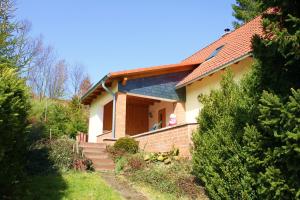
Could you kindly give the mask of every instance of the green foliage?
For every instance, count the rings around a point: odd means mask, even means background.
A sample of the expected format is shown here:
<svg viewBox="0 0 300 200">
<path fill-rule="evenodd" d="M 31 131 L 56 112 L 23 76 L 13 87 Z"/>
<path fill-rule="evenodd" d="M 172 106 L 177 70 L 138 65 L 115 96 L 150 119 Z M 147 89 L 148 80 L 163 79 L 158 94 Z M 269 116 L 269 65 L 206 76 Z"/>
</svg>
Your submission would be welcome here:
<svg viewBox="0 0 300 200">
<path fill-rule="evenodd" d="M 299 1 L 289 0 L 281 0 L 279 1 L 258 1 L 262 10 L 268 10 L 263 15 L 263 25 L 266 37 L 255 36 L 252 42 L 255 61 L 252 72 L 238 85 L 234 84 L 232 78 L 225 78 L 222 82 L 220 91 L 212 91 L 210 95 L 201 96 L 200 100 L 204 106 L 198 118 L 200 124 L 199 129 L 193 136 L 195 147 L 193 155 L 193 168 L 195 175 L 201 179 L 212 199 L 300 199 L 299 180 L 300 176 L 298 163 L 300 162 L 299 143 L 299 120 L 300 56 L 300 32 Z M 249 1 L 238 1 L 246 7 L 250 5 Z"/>
<path fill-rule="evenodd" d="M 74 157 L 73 146 L 75 143 L 75 141 L 66 137 L 63 137 L 58 139 L 50 141 L 49 158 L 53 163 L 53 166 L 58 169 L 64 171 L 65 171 L 71 168 L 72 166 L 73 161 Z"/>
<path fill-rule="evenodd" d="M 257 16 L 263 11 L 262 6 L 261 0 L 236 0 L 236 4 L 234 4 L 233 3 L 232 8 L 234 12 L 233 15 L 238 21 L 233 22 L 234 27 L 237 28 L 241 26 L 243 24 L 251 20 L 255 17 Z"/>
<path fill-rule="evenodd" d="M 211 198 L 216 199 L 253 199 L 253 194 L 250 181 L 251 177 L 245 165 L 245 160 L 241 152 L 242 148 L 241 144 L 243 137 L 244 127 L 246 124 L 253 108 L 248 100 L 247 95 L 243 94 L 244 89 L 233 81 L 233 76 L 230 71 L 223 77 L 220 90 L 213 91 L 208 95 L 203 95 L 199 96 L 199 100 L 204 106 L 198 118 L 199 126 L 199 131 L 193 134 L 194 149 L 193 156 L 193 172 L 204 184 Z"/>
<path fill-rule="evenodd" d="M 0 50 L 1 60 L 4 59 L 12 63 L 11 67 L 18 69 L 24 66 L 29 63 L 34 53 L 34 49 L 32 48 L 32 44 L 27 35 L 28 28 L 28 24 L 24 22 L 16 21 L 14 13 L 16 9 L 14 0 L 1 0 L 0 5 Z"/>
<path fill-rule="evenodd" d="M 167 193 L 174 194 L 179 197 L 180 196 L 187 196 L 191 199 L 196 199 L 203 192 L 202 188 L 198 186 L 193 176 L 190 174 L 191 170 L 191 166 L 189 160 L 178 160 L 180 161 L 175 161 L 168 165 L 167 166 L 161 163 L 150 163 L 146 164 L 142 167 L 137 169 L 133 169 L 131 168 L 127 170 L 127 173 L 125 173 L 131 181 L 139 183 L 143 183 L 148 185 L 158 191 Z M 127 161 L 133 158 L 137 160 L 138 156 L 132 157 Z M 139 162 L 143 161 L 141 156 Z M 127 167 L 130 167 L 128 163 Z"/>
<path fill-rule="evenodd" d="M 114 147 L 115 150 L 119 151 L 123 151 L 127 153 L 133 153 L 131 154 L 137 153 L 139 149 L 139 145 L 137 141 L 130 137 L 125 137 L 118 139 L 115 143 L 113 147 Z"/>
<path fill-rule="evenodd" d="M 127 158 L 125 157 L 120 157 L 116 159 L 115 162 L 115 171 L 118 175 L 122 170 L 123 172 L 123 170 L 127 163 Z"/>
<path fill-rule="evenodd" d="M 32 109 L 30 113 L 30 121 L 32 122 L 31 135 L 34 136 L 40 135 L 40 137 L 49 137 L 51 128 L 52 137 L 60 137 L 66 135 L 74 139 L 78 132 L 87 132 L 87 109 L 80 103 L 78 98 L 73 98 L 70 102 L 63 100 L 44 99 L 40 101 L 40 100 L 33 99 L 32 104 Z"/>
<path fill-rule="evenodd" d="M 87 132 L 87 128 L 88 120 L 87 122 L 88 117 L 87 115 L 87 111 L 84 106 L 80 103 L 80 99 L 77 97 L 73 97 L 70 103 L 69 104 L 70 120 L 67 127 L 68 132 L 70 136 L 70 137 L 75 138 L 78 132 Z"/>
<path fill-rule="evenodd" d="M 0 187 L 1 189 L 0 196 L 3 191 L 8 192 L 13 185 L 20 181 L 20 177 L 22 173 L 24 159 L 24 155 L 26 148 L 25 141 L 28 111 L 30 107 L 29 103 L 28 92 L 24 82 L 18 75 L 10 64 L 0 62 L 0 138 L 0 163 L 1 167 L 0 174 Z"/>
<path fill-rule="evenodd" d="M 200 96 L 200 101 L 204 106 L 198 118 L 199 125 L 199 129 L 193 136 L 194 147 L 193 160 L 193 172 L 204 184 L 209 194 L 212 199 L 297 199 L 299 196 L 299 180 L 300 176 L 298 164 L 300 156 L 299 151 L 300 147 L 299 143 L 300 99 L 300 90 L 292 90 L 292 95 L 285 101 L 281 100 L 277 95 L 264 91 L 259 99 L 258 90 L 253 93 L 253 87 L 257 84 L 245 84 L 257 79 L 255 69 L 248 77 L 243 80 L 241 85 L 234 84 L 230 73 L 224 77 L 221 83 L 221 89 L 217 91 L 212 91 L 210 95 L 204 95 Z"/>
<path fill-rule="evenodd" d="M 61 104 L 59 103 L 55 103 L 48 107 L 47 115 L 46 127 L 48 133 L 50 134 L 50 130 L 52 135 L 57 137 L 62 136 L 68 134 L 67 129 L 70 115 L 69 114 L 67 105 Z"/>
<path fill-rule="evenodd" d="M 261 5 L 266 9 L 274 7 L 273 12 L 268 12 L 263 15 L 263 24 L 264 30 L 267 36 L 273 35 L 270 37 L 265 37 L 261 38 L 257 36 L 253 38 L 252 44 L 254 57 L 257 59 L 258 64 L 256 67 L 260 75 L 260 79 L 258 79 L 260 86 L 263 90 L 271 91 L 282 97 L 288 97 L 291 88 L 300 88 L 300 33 L 300 17 L 299 10 L 300 2 L 293 0 L 281 0 L 279 1 L 266 1 Z"/>
<path fill-rule="evenodd" d="M 83 158 L 81 152 L 77 154 L 75 150 L 73 149 L 75 144 L 75 140 L 71 139 L 66 136 L 58 138 L 48 140 L 50 139 L 41 139 L 31 144 L 28 150 L 26 157 L 27 158 L 26 163 L 26 167 L 28 175 L 34 175 L 55 173 L 69 170 L 73 168 L 80 170 L 91 170 L 92 166 L 88 159 Z"/>
<path fill-rule="evenodd" d="M 259 118 L 259 124 L 256 126 L 249 126 L 245 128 L 244 146 L 244 150 L 248 165 L 258 173 L 253 174 L 254 179 L 258 181 L 254 184 L 260 197 L 266 199 L 296 199 L 300 197 L 300 171 L 299 167 L 300 153 L 300 128 L 299 124 L 300 118 L 300 90 L 298 89 L 297 91 L 292 89 L 292 93 L 287 102 L 282 102 L 279 97 L 271 93 L 264 92 L 260 101 L 259 109 L 260 113 Z"/>
</svg>

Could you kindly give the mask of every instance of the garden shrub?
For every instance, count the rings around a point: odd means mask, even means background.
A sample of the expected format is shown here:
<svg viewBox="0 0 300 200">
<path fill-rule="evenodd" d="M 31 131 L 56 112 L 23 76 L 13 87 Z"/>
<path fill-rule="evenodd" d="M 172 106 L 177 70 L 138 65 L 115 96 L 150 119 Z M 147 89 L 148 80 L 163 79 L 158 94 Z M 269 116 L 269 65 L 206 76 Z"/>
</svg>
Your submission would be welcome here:
<svg viewBox="0 0 300 200">
<path fill-rule="evenodd" d="M 199 97 L 204 106 L 198 118 L 199 126 L 198 131 L 193 134 L 194 149 L 193 154 L 193 172 L 204 184 L 209 195 L 213 199 L 297 199 L 300 195 L 300 186 L 299 182 L 300 174 L 299 168 L 296 163 L 299 161 L 299 144 L 300 90 L 291 90 L 292 92 L 288 98 L 281 98 L 277 95 L 271 92 L 264 91 L 258 99 L 257 92 L 252 93 L 253 89 L 245 84 L 253 74 L 249 75 L 240 86 L 234 83 L 230 74 L 225 76 L 221 83 L 221 89 L 217 91 L 213 91 L 208 95 Z"/>
<path fill-rule="evenodd" d="M 92 171 L 94 170 L 92 161 L 82 156 L 82 149 L 79 149 L 78 154 L 74 148 L 75 140 L 71 139 L 65 136 L 53 139 L 49 139 L 43 138 L 35 142 L 29 147 L 28 152 L 26 157 L 27 161 L 26 167 L 28 175 L 38 175 L 43 174 L 58 173 L 61 171 L 66 171 L 72 169 L 83 171 Z"/>
<path fill-rule="evenodd" d="M 144 170 L 139 170 L 131 174 L 129 178 L 134 181 L 148 184 L 155 189 L 160 191 L 161 192 L 171 193 L 175 194 L 179 193 L 179 189 L 173 179 L 169 179 L 171 178 L 165 169 L 161 167 L 156 167 L 152 166 Z"/>
<path fill-rule="evenodd" d="M 87 126 L 88 122 L 87 109 L 82 105 L 81 105 L 78 98 L 74 97 L 71 101 L 63 100 L 58 100 L 45 98 L 40 100 L 36 99 L 32 99 L 31 105 L 32 109 L 31 109 L 29 118 L 33 128 L 30 133 L 30 135 L 36 135 L 37 132 L 41 136 L 45 137 L 49 137 L 51 129 L 51 135 L 58 138 L 64 135 L 75 138 L 78 132 L 87 132 Z M 34 129 L 39 126 L 44 128 L 38 131 Z"/>
<path fill-rule="evenodd" d="M 0 164 L 1 168 L 0 173 L 0 199 L 4 193 L 5 194 L 11 193 L 12 188 L 19 182 L 21 181 L 23 169 L 25 161 L 24 159 L 26 151 L 25 139 L 26 135 L 26 128 L 28 124 L 27 118 L 30 107 L 28 91 L 25 85 L 25 81 L 19 77 L 17 72 L 13 68 L 16 66 L 12 66 L 7 62 L 3 62 L 1 54 L 0 63 L 0 138 Z"/>
<path fill-rule="evenodd" d="M 38 175 L 45 174 L 54 173 L 58 170 L 54 167 L 54 163 L 49 158 L 50 145 L 50 141 L 47 139 L 42 138 L 42 139 L 35 141 L 28 147 L 26 155 L 26 173 L 29 175 Z"/>
<path fill-rule="evenodd" d="M 68 137 L 63 137 L 58 139 L 52 140 L 50 141 L 49 158 L 53 163 L 54 167 L 55 167 L 60 170 L 65 171 L 71 168 L 73 161 L 74 156 L 73 147 L 74 143 L 75 145 L 75 140 L 67 138 Z"/>
<path fill-rule="evenodd" d="M 116 151 L 124 151 L 124 152 L 133 154 L 138 152 L 139 148 L 139 145 L 137 141 L 130 137 L 124 137 L 119 139 L 115 142 L 114 146 L 113 146 Z"/>
<path fill-rule="evenodd" d="M 229 70 L 221 81 L 221 90 L 211 91 L 210 95 L 202 95 L 198 98 L 204 106 L 198 118 L 199 128 L 193 135 L 194 150 L 193 151 L 193 172 L 204 184 L 207 191 L 212 199 L 250 199 L 254 197 L 251 183 L 252 178 L 248 171 L 245 158 L 242 151 L 242 145 L 244 128 L 252 115 L 253 106 L 244 92 L 242 87 L 233 81 L 233 75 Z"/>
<path fill-rule="evenodd" d="M 134 166 L 129 164 L 130 156 L 126 167 L 125 173 L 131 181 L 140 183 L 144 183 L 156 190 L 158 190 L 161 192 L 170 193 L 174 194 L 178 196 L 187 196 L 192 199 L 194 199 L 204 193 L 204 189 L 200 187 L 196 181 L 195 177 L 191 173 L 191 165 L 189 161 L 185 159 L 174 161 L 170 164 L 166 165 L 161 162 L 153 162 L 149 163 L 143 162 L 142 155 L 134 155 L 130 157 L 134 160 Z M 134 169 L 131 167 L 137 167 Z M 140 164 L 143 163 L 143 165 Z"/>
<path fill-rule="evenodd" d="M 128 168 L 132 170 L 140 170 L 144 168 L 146 164 L 146 163 L 141 155 L 134 155 L 130 157 L 129 156 L 127 163 Z"/>
<path fill-rule="evenodd" d="M 68 124 L 70 120 L 70 114 L 67 105 L 66 105 L 59 103 L 53 103 L 48 107 L 47 114 L 47 122 L 45 123 L 47 134 L 49 135 L 51 130 L 52 137 L 56 137 L 58 138 L 64 135 L 68 135 L 68 133 L 67 128 L 68 130 Z"/>
<path fill-rule="evenodd" d="M 247 160 L 247 164 L 251 170 L 256 172 L 252 174 L 254 180 L 257 180 L 253 184 L 257 191 L 259 198 L 264 199 L 300 199 L 300 172 L 299 168 L 300 154 L 299 152 L 300 146 L 299 140 L 300 136 L 300 89 L 296 90 L 291 89 L 291 96 L 285 101 L 281 99 L 276 95 L 269 92 L 264 91 L 258 107 L 260 113 L 258 118 L 259 122 L 256 126 L 252 125 L 245 128 L 244 143 L 243 151 Z"/>
<path fill-rule="evenodd" d="M 74 170 L 83 171 L 94 171 L 94 169 L 93 164 L 91 160 L 86 158 L 76 158 L 73 160 L 73 164 L 72 167 Z"/>
<path fill-rule="evenodd" d="M 126 157 L 120 157 L 116 159 L 115 162 L 115 171 L 117 174 L 121 172 L 122 172 L 125 167 L 127 163 L 128 162 Z"/>
</svg>

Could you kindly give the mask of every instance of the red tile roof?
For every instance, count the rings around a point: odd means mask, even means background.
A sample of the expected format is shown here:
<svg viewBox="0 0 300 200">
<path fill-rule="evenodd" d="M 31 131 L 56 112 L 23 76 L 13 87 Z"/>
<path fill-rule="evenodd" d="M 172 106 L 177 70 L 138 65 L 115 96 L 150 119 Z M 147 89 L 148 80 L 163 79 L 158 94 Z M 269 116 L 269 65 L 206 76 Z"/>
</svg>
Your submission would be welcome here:
<svg viewBox="0 0 300 200">
<path fill-rule="evenodd" d="M 150 67 L 140 68 L 135 69 L 112 72 L 108 74 L 108 77 L 112 79 L 113 78 L 139 76 L 144 76 L 146 77 L 152 74 L 153 73 L 159 74 L 170 73 L 174 71 L 185 71 L 193 69 L 198 65 L 201 63 L 197 62 L 189 62 L 187 63 L 181 63 L 164 65 L 154 66 Z"/>
<path fill-rule="evenodd" d="M 261 23 L 261 17 L 258 17 L 245 24 L 239 28 L 223 36 L 214 42 L 182 61 L 181 63 L 202 63 L 181 81 L 177 85 L 178 88 L 182 87 L 207 75 L 229 64 L 234 61 L 236 61 L 250 54 L 252 50 L 251 47 L 251 39 L 255 34 L 262 35 L 263 31 Z M 222 49 L 218 52 L 216 56 L 208 60 L 206 60 L 211 54 L 214 50 L 223 45 L 224 45 Z"/>
<path fill-rule="evenodd" d="M 127 77 L 132 79 L 160 74 L 169 73 L 177 71 L 183 71 L 192 70 L 190 74 L 177 84 L 177 88 L 183 87 L 188 84 L 201 78 L 233 62 L 243 58 L 251 53 L 251 40 L 254 34 L 262 35 L 263 31 L 261 23 L 261 17 L 257 17 L 239 28 L 223 36 L 214 42 L 182 61 L 181 63 L 175 64 L 156 66 L 152 67 L 135 69 L 109 73 L 105 82 L 111 82 L 112 80 Z M 99 92 L 102 88 L 100 80 L 97 84 L 92 87 L 81 99 L 84 104 L 89 104 L 92 99 L 96 97 Z M 223 45 L 223 47 L 213 58 L 206 60 L 214 50 Z"/>
</svg>

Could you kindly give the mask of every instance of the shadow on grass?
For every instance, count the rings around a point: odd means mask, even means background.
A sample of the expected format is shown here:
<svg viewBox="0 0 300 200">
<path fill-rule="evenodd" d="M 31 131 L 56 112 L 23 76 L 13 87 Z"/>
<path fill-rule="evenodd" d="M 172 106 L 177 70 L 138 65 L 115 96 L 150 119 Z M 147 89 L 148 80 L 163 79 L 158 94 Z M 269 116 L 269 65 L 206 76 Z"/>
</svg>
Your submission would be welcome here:
<svg viewBox="0 0 300 200">
<path fill-rule="evenodd" d="M 64 191 L 65 191 L 67 187 L 65 182 L 62 178 L 60 174 L 49 174 L 47 175 L 35 175 L 27 178 L 26 182 L 22 185 L 22 189 L 18 191 L 17 198 L 17 199 L 28 200 L 58 200 L 63 198 L 64 196 Z"/>
<path fill-rule="evenodd" d="M 33 137 L 28 139 L 29 146 L 28 150 L 26 154 L 26 158 L 25 171 L 26 175 L 23 181 L 19 185 L 14 195 L 14 199 L 35 200 L 53 200 L 57 200 L 62 199 L 64 195 L 64 191 L 67 189 L 67 185 L 62 176 L 59 170 L 55 167 L 53 162 L 49 158 L 49 141 L 36 133 L 32 132 L 31 135 Z M 36 132 L 42 132 L 40 129 Z M 35 129 L 30 131 L 36 131 Z"/>
</svg>

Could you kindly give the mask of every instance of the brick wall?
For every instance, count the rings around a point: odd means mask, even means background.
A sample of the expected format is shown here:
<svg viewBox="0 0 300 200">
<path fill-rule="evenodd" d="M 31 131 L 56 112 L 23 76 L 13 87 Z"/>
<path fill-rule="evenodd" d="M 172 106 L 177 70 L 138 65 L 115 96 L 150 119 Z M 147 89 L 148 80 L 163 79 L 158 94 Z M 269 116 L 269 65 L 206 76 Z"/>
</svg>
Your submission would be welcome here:
<svg viewBox="0 0 300 200">
<path fill-rule="evenodd" d="M 163 128 L 158 130 L 140 134 L 131 137 L 138 141 L 139 141 L 139 148 L 147 152 L 166 152 L 172 150 L 173 147 L 178 148 L 180 153 L 180 156 L 185 157 L 192 157 L 190 152 L 192 145 L 191 137 L 193 132 L 197 127 L 197 123 L 184 123 L 186 124 L 175 125 L 177 126 Z M 108 138 L 102 140 L 108 145 L 113 145 L 116 139 L 106 139 Z"/>
<path fill-rule="evenodd" d="M 139 142 L 140 149 L 142 149 L 147 152 L 165 152 L 170 151 L 173 147 L 178 148 L 180 152 L 180 156 L 186 157 L 190 157 L 190 149 L 192 145 L 191 137 L 192 133 L 196 128 L 198 124 L 192 123 L 194 124 L 183 124 L 172 127 L 167 127 L 162 129 L 141 134 L 132 137 L 138 141 L 140 141 Z"/>
</svg>

